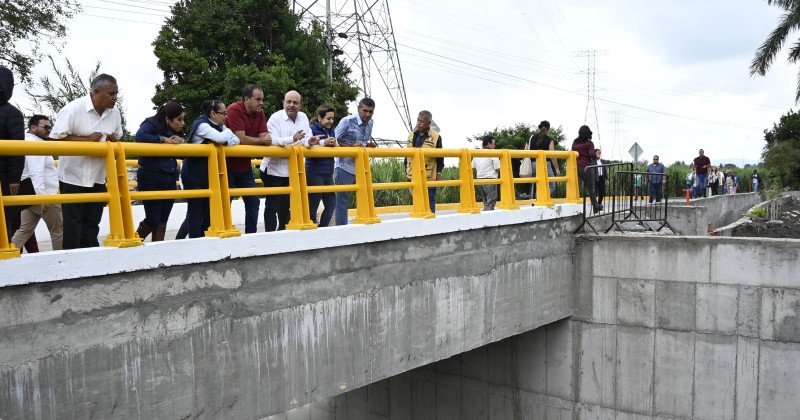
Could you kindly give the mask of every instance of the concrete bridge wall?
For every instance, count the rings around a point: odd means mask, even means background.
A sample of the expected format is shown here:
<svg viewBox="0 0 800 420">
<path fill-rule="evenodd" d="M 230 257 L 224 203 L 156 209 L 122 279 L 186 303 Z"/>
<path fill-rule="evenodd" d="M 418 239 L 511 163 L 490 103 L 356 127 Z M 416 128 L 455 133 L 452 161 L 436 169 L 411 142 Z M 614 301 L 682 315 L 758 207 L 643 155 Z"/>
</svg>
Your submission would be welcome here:
<svg viewBox="0 0 800 420">
<path fill-rule="evenodd" d="M 257 234 L 223 240 L 212 238 L 152 244 L 132 249 L 101 249 L 55 252 L 0 262 L 0 414 L 2 419 L 258 419 L 356 388 L 567 318 L 572 312 L 572 232 L 579 222 L 577 206 L 560 206 L 553 209 L 535 208 L 470 215 L 451 215 L 429 220 L 397 220 L 374 226 L 344 226 L 313 231 Z"/>
<path fill-rule="evenodd" d="M 347 419 L 564 419 L 654 419 L 797 419 L 800 408 L 800 284 L 800 240 L 618 236 L 600 237 L 586 235 L 579 241 L 575 256 L 575 313 L 574 317 L 448 359 L 274 418 L 270 420 Z"/>
</svg>

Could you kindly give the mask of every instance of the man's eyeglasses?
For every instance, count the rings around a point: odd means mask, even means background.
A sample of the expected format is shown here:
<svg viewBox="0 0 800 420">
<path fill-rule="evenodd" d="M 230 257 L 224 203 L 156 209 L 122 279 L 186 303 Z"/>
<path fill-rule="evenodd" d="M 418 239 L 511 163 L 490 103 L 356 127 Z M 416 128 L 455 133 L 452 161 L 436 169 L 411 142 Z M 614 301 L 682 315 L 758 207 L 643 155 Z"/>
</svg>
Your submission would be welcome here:
<svg viewBox="0 0 800 420">
<path fill-rule="evenodd" d="M 44 129 L 48 131 L 50 131 L 52 129 L 52 125 L 36 125 L 36 126 Z"/>
</svg>

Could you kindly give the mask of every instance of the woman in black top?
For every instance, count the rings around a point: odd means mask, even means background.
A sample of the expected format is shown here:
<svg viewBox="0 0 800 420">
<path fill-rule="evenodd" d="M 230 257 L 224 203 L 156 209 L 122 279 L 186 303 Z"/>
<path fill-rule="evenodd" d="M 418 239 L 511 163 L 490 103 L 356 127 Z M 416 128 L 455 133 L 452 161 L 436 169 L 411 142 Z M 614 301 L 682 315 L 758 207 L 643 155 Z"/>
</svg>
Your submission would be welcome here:
<svg viewBox="0 0 800 420">
<path fill-rule="evenodd" d="M 549 137 L 550 127 L 549 121 L 545 120 L 540 123 L 538 127 L 540 131 L 537 135 L 532 136 L 529 140 L 529 150 L 545 150 L 554 151 L 554 143 L 553 138 Z M 550 157 L 547 167 L 548 176 L 561 176 L 561 174 L 556 157 Z M 532 159 L 533 176 L 536 177 L 536 160 Z M 550 193 L 552 194 L 555 189 L 555 182 L 549 182 Z"/>
</svg>

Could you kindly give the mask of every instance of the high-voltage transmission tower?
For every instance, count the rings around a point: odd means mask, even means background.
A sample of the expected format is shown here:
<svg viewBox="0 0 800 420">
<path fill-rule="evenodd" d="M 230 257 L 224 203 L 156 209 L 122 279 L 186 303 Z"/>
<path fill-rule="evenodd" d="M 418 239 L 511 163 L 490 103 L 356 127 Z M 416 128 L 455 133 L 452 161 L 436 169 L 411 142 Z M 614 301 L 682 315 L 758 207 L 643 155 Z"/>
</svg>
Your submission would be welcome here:
<svg viewBox="0 0 800 420">
<path fill-rule="evenodd" d="M 404 125 L 413 130 L 408 103 L 395 40 L 388 0 L 335 0 L 332 6 L 330 0 L 292 0 L 293 11 L 306 23 L 317 22 L 325 28 L 327 42 L 329 47 L 328 74 L 332 79 L 332 63 L 334 58 L 339 58 L 352 70 L 351 76 L 365 97 L 373 97 L 372 76 L 376 72 L 391 98 Z"/>
<path fill-rule="evenodd" d="M 575 55 L 579 57 L 587 57 L 587 100 L 584 123 L 588 125 L 593 119 L 595 126 L 595 131 L 597 135 L 597 143 L 598 148 L 601 148 L 599 121 L 596 108 L 595 97 L 596 83 L 595 85 L 596 75 L 596 55 L 607 55 L 609 51 L 603 50 L 585 50 L 575 52 Z"/>
</svg>

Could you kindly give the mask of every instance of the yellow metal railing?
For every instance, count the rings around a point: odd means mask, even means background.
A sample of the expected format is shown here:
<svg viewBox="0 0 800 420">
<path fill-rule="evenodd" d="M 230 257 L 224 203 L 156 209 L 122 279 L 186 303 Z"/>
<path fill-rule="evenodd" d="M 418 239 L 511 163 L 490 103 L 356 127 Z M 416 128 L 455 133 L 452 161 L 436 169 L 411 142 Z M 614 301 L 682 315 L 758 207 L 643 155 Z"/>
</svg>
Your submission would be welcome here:
<svg viewBox="0 0 800 420">
<path fill-rule="evenodd" d="M 240 145 L 232 147 L 187 144 L 178 146 L 141 143 L 103 143 L 0 141 L 0 155 L 9 156 L 41 155 L 104 157 L 107 174 L 107 193 L 0 196 L 0 259 L 19 257 L 19 251 L 8 239 L 5 221 L 5 206 L 25 206 L 37 204 L 97 202 L 107 203 L 110 227 L 109 234 L 102 244 L 112 247 L 129 247 L 141 245 L 143 240 L 135 233 L 131 200 L 208 198 L 210 203 L 210 226 L 204 235 L 223 238 L 239 236 L 240 232 L 233 226 L 229 202 L 231 196 L 252 196 L 288 194 L 290 198 L 290 219 L 286 229 L 300 230 L 316 228 L 309 215 L 308 193 L 351 192 L 356 193 L 355 224 L 379 224 L 373 195 L 375 190 L 410 189 L 412 197 L 411 218 L 431 218 L 436 216 L 430 211 L 427 191 L 429 187 L 458 187 L 460 197 L 457 209 L 459 213 L 479 213 L 474 190 L 476 185 L 499 184 L 500 198 L 499 209 L 519 209 L 513 186 L 519 183 L 535 183 L 537 187 L 536 205 L 553 207 L 548 182 L 566 182 L 566 203 L 578 203 L 577 153 L 568 151 L 441 149 L 314 148 Z M 195 190 L 131 191 L 126 166 L 135 166 L 137 161 L 129 158 L 142 156 L 207 158 L 209 188 Z M 261 156 L 288 159 L 290 176 L 288 187 L 228 188 L 225 158 Z M 346 157 L 354 159 L 356 171 L 354 185 L 307 186 L 304 158 Z M 403 158 L 411 161 L 413 178 L 409 181 L 372 184 L 370 158 Z M 425 172 L 425 160 L 432 158 L 458 158 L 459 178 L 455 180 L 428 181 Z M 474 157 L 492 157 L 500 159 L 500 177 L 496 179 L 474 179 L 471 162 Z M 536 158 L 536 178 L 513 178 L 511 158 Z M 548 158 L 566 159 L 566 173 L 559 177 L 549 177 L 546 168 Z"/>
</svg>

